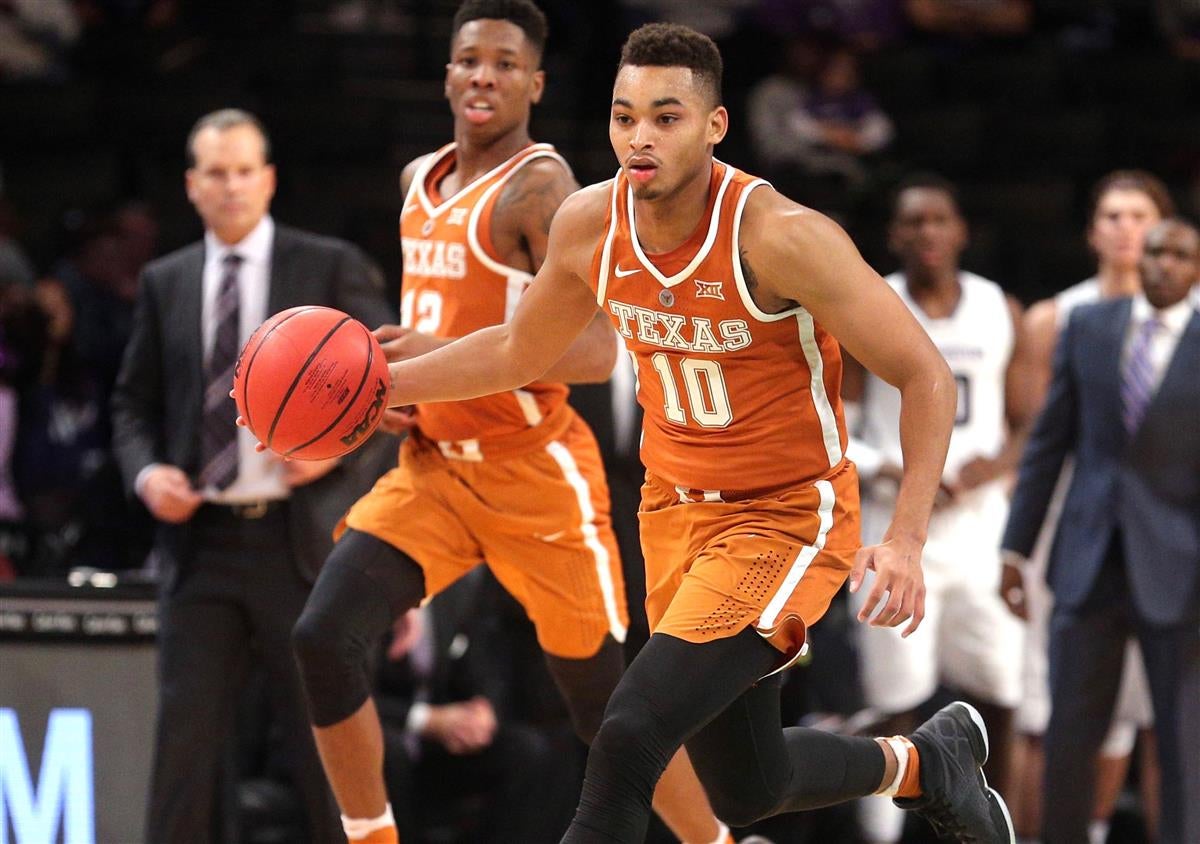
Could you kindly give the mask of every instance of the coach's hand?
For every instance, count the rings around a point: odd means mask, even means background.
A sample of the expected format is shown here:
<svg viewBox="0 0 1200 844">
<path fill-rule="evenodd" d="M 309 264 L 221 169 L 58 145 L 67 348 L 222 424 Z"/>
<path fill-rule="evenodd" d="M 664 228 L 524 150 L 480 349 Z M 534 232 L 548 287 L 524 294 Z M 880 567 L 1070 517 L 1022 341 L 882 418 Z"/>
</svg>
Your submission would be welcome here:
<svg viewBox="0 0 1200 844">
<path fill-rule="evenodd" d="M 876 573 L 870 590 L 858 614 L 858 620 L 879 627 L 896 627 L 908 621 L 908 625 L 902 633 L 903 638 L 912 634 L 919 626 L 925 615 L 925 589 L 921 564 L 922 544 L 898 538 L 892 538 L 879 545 L 864 547 L 857 552 L 849 580 L 851 593 L 856 593 L 861 587 L 868 569 Z M 886 592 L 887 599 L 880 610 L 876 612 Z"/>
<path fill-rule="evenodd" d="M 431 707 L 429 719 L 424 732 L 426 736 L 440 743 L 452 754 L 460 755 L 480 752 L 491 744 L 497 727 L 497 722 L 494 710 L 488 699 L 478 696 L 467 701 Z"/>
<path fill-rule="evenodd" d="M 175 524 L 183 523 L 190 519 L 202 502 L 202 497 L 192 486 L 188 476 L 176 466 L 164 464 L 155 467 L 147 472 L 139 492 L 142 500 L 153 516 L 160 521 Z"/>
</svg>

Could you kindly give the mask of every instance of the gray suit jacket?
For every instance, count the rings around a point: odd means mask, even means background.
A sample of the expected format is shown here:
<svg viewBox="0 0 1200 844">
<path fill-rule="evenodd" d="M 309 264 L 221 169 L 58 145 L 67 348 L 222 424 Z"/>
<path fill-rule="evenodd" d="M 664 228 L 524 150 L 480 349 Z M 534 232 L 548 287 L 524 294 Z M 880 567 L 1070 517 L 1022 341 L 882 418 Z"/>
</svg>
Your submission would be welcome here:
<svg viewBox="0 0 1200 844">
<path fill-rule="evenodd" d="M 1064 460 L 1070 453 L 1076 466 L 1050 557 L 1047 579 L 1058 605 L 1076 609 L 1086 600 L 1116 532 L 1120 533 L 1134 605 L 1143 618 L 1154 624 L 1169 625 L 1200 620 L 1200 315 L 1193 313 L 1139 429 L 1130 437 L 1123 428 L 1120 392 L 1122 353 L 1132 311 L 1130 299 L 1118 299 L 1076 308 L 1057 345 L 1050 393 L 1025 452 L 1002 547 L 1027 555 L 1031 552 Z"/>
<path fill-rule="evenodd" d="M 113 394 L 114 450 L 130 494 L 140 469 L 154 462 L 173 464 L 193 476 L 199 471 L 202 394 L 204 384 L 202 356 L 202 279 L 205 246 L 201 241 L 150 263 L 143 271 L 131 337 Z M 276 225 L 272 256 L 268 314 L 300 305 L 322 305 L 341 309 L 371 327 L 397 319 L 384 298 L 382 279 L 357 249 L 347 243 Z M 396 440 L 379 434 L 323 478 L 294 490 L 289 510 L 291 554 L 302 576 L 311 582 L 331 547 L 330 533 L 338 518 L 395 459 Z M 160 524 L 157 546 L 168 590 L 190 557 L 189 524 L 176 525 Z"/>
</svg>

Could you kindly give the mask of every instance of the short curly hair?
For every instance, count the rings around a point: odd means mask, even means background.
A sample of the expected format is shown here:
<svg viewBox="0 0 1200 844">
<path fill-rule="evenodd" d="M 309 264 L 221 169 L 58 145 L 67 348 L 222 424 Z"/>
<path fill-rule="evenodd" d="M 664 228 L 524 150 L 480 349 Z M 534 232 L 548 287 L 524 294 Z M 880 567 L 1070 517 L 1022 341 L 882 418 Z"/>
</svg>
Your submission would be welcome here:
<svg viewBox="0 0 1200 844">
<path fill-rule="evenodd" d="M 530 0 L 465 0 L 454 15 L 451 32 L 452 40 L 465 24 L 474 20 L 485 19 L 503 20 L 514 24 L 523 31 L 527 40 L 534 49 L 539 58 L 543 54 L 548 34 L 548 24 L 545 14 Z"/>
<path fill-rule="evenodd" d="M 1167 186 L 1161 179 L 1145 170 L 1130 169 L 1114 171 L 1101 178 L 1093 188 L 1090 196 L 1088 221 L 1090 226 L 1094 223 L 1101 202 L 1110 191 L 1134 191 L 1143 193 L 1156 207 L 1162 219 L 1172 218 L 1176 212 L 1174 201 Z"/>
<path fill-rule="evenodd" d="M 650 23 L 642 26 L 632 32 L 623 45 L 618 71 L 627 65 L 641 66 L 682 67 L 690 69 L 697 82 L 708 90 L 712 103 L 719 106 L 722 102 L 722 84 L 723 64 L 719 49 L 709 37 L 683 25 L 664 23 Z"/>
</svg>

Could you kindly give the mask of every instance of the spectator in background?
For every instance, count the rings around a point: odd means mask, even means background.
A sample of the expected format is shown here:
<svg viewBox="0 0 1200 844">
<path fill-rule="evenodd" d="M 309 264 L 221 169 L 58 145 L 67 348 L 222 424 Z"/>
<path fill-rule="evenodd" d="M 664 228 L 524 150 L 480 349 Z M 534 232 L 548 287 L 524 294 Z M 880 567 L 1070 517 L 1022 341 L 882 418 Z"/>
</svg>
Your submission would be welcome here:
<svg viewBox="0 0 1200 844">
<path fill-rule="evenodd" d="M 959 40 L 970 40 L 980 38 L 1010 38 L 1026 34 L 1031 27 L 1033 16 L 1033 3 L 1029 0 L 904 0 L 904 8 L 911 26 L 919 32 Z"/>
<path fill-rule="evenodd" d="M 630 29 L 645 22 L 661 21 L 682 24 L 704 33 L 715 40 L 720 40 L 733 35 L 737 28 L 741 14 L 756 5 L 756 0 L 707 0 L 703 3 L 692 0 L 620 0 L 621 5 L 625 7 L 628 13 Z"/>
<path fill-rule="evenodd" d="M 21 285 L 0 282 L 0 580 L 9 579 L 15 575 L 27 554 L 28 542 L 23 523 L 24 509 L 13 481 L 13 464 L 19 418 L 19 396 L 36 372 L 37 363 L 44 340 L 44 322 L 40 320 L 29 291 Z"/>
<path fill-rule="evenodd" d="M 868 182 L 874 158 L 889 145 L 894 135 L 894 125 L 869 92 L 861 84 L 857 54 L 840 42 L 822 45 L 805 38 L 796 38 L 787 43 L 783 72 L 760 82 L 751 95 L 749 106 L 750 129 L 755 151 L 770 177 L 779 183 L 782 191 L 823 210 L 848 189 L 861 189 Z"/>
<path fill-rule="evenodd" d="M 793 36 L 806 34 L 815 35 L 833 35 L 842 39 L 859 51 L 866 52 L 877 50 L 892 43 L 902 35 L 905 22 L 900 0 L 761 0 L 755 17 L 766 31 L 778 35 Z"/>
<path fill-rule="evenodd" d="M 0 285 L 15 284 L 31 286 L 35 278 L 35 270 L 30 260 L 17 239 L 19 224 L 14 210 L 8 201 L 0 197 Z"/>
<path fill-rule="evenodd" d="M 115 381 L 124 349 L 131 335 L 137 281 L 122 253 L 122 241 L 111 213 L 84 219 L 69 255 L 53 267 L 51 275 L 62 282 L 70 294 L 77 321 L 75 327 L 75 341 L 79 351 L 99 377 L 106 399 Z"/>
<path fill-rule="evenodd" d="M 1161 33 L 1175 56 L 1188 61 L 1200 61 L 1200 0 L 1156 0 L 1157 19 Z"/>
<path fill-rule="evenodd" d="M 123 519 L 107 526 L 93 518 L 98 509 L 111 516 L 108 506 L 120 501 L 119 488 L 103 490 L 91 482 L 108 461 L 109 417 L 101 385 L 74 343 L 75 311 L 64 283 L 50 278 L 38 281 L 33 294 L 46 322 L 46 339 L 36 376 L 22 393 L 15 474 L 29 525 L 36 542 L 36 554 L 25 574 L 61 574 L 67 563 L 107 569 L 121 567 L 121 554 L 117 546 L 101 538 L 92 527 L 112 536 L 128 524 Z"/>
<path fill-rule="evenodd" d="M 67 51 L 79 38 L 81 27 L 73 4 L 67 0 L 0 0 L 0 80 L 27 80 L 62 79 L 68 74 L 65 60 Z"/>
<path fill-rule="evenodd" d="M 380 660 L 376 701 L 385 739 L 385 777 L 402 842 L 422 841 L 425 828 L 450 821 L 474 843 L 554 842 L 562 833 L 576 796 L 565 765 L 549 736 L 534 726 L 516 721 L 504 706 L 517 679 L 503 638 L 490 635 L 493 615 L 478 612 L 483 590 L 501 588 L 479 568 L 423 606 L 398 617 Z M 464 810 L 462 798 L 474 795 L 482 800 L 479 813 Z"/>
</svg>

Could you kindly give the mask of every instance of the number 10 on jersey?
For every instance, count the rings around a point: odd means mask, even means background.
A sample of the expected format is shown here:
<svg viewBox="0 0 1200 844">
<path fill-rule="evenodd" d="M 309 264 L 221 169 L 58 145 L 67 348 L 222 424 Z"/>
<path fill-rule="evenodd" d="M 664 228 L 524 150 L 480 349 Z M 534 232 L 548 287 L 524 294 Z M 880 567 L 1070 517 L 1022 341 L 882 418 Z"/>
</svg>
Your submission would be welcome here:
<svg viewBox="0 0 1200 844">
<path fill-rule="evenodd" d="M 682 404 L 678 385 L 681 380 L 687 396 L 691 419 L 704 428 L 725 428 L 732 422 L 733 416 L 721 364 L 713 360 L 690 358 L 679 358 L 677 374 L 667 353 L 658 352 L 651 356 L 651 363 L 662 381 L 665 415 L 668 420 L 676 424 L 684 425 L 688 424 L 688 412 Z"/>
</svg>

